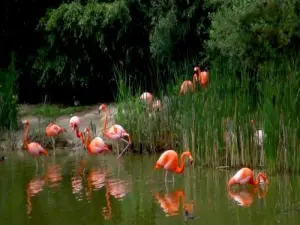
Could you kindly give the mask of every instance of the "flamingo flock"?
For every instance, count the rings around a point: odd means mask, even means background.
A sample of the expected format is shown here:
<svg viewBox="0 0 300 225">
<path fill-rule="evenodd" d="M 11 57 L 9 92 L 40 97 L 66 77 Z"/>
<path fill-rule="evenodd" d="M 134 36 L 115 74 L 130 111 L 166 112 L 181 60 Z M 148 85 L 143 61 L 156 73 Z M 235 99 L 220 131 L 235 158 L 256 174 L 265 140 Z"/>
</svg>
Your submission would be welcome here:
<svg viewBox="0 0 300 225">
<path fill-rule="evenodd" d="M 130 135 L 120 124 L 113 124 L 109 129 L 107 126 L 109 111 L 106 104 L 101 104 L 98 109 L 99 115 L 103 110 L 105 114 L 105 120 L 103 126 L 103 136 L 92 137 L 91 131 L 89 126 L 80 131 L 81 121 L 79 116 L 71 116 L 69 124 L 70 129 L 75 132 L 76 138 L 80 139 L 83 148 L 91 155 L 102 155 L 107 152 L 111 153 L 112 151 L 105 142 L 105 138 L 119 142 L 123 142 L 127 145 L 121 152 L 117 151 L 117 159 L 119 159 L 132 143 Z M 167 150 L 162 153 L 154 165 L 154 170 L 163 169 L 165 172 L 165 183 L 168 183 L 168 174 L 172 173 L 173 186 L 175 181 L 174 174 L 183 174 L 185 167 L 184 159 L 187 158 L 192 166 L 193 158 L 191 152 L 187 149 L 179 156 L 175 150 Z M 232 192 L 231 187 L 235 185 L 251 185 L 254 187 L 252 195 L 247 197 L 241 204 L 248 205 L 253 201 L 253 195 L 257 192 L 257 188 L 262 180 L 267 185 L 269 182 L 266 174 L 259 172 L 255 180 L 253 171 L 249 168 L 241 168 L 235 175 L 230 178 L 227 184 L 228 188 L 228 193 L 233 199 L 238 198 L 238 193 Z M 192 81 L 188 80 L 183 81 L 180 87 L 179 95 L 185 95 L 189 92 L 195 92 L 197 82 L 203 88 L 207 87 L 209 80 L 209 73 L 206 71 L 201 71 L 197 65 L 194 69 L 194 73 Z M 28 143 L 28 136 L 30 124 L 28 120 L 22 121 L 25 127 L 24 136 L 24 146 L 28 153 L 33 156 L 38 168 L 37 156 L 49 156 L 48 151 L 36 142 Z M 100 188 L 106 184 L 108 194 L 109 189 L 113 189 L 113 184 L 106 181 L 106 176 L 104 172 L 91 170 L 88 177 L 89 197 L 91 197 L 91 191 L 93 187 Z M 140 99 L 150 111 L 158 111 L 162 110 L 163 106 L 160 100 L 154 98 L 152 94 L 148 92 L 144 92 L 140 97 Z M 52 122 L 45 129 L 46 136 L 51 138 L 52 146 L 55 156 L 55 138 L 62 133 L 68 130 Z M 184 192 L 179 192 L 174 194 L 174 201 L 176 202 L 174 210 L 165 208 L 165 201 L 171 201 L 169 195 L 161 196 L 157 193 L 155 195 L 161 206 L 167 213 L 171 214 L 179 208 L 179 197 L 184 198 Z M 28 186 L 28 196 L 33 196 L 42 190 L 46 178 L 35 178 Z M 81 182 L 85 163 L 81 165 L 76 177 L 72 177 L 73 193 L 76 193 L 82 189 Z M 250 121 L 253 128 L 256 140 L 256 144 L 261 148 L 263 144 L 263 130 L 256 130 L 254 119 Z M 111 209 L 108 195 L 106 197 L 108 203 L 105 212 L 105 217 L 110 217 L 111 213 Z M 228 140 L 228 134 L 224 132 L 224 139 Z M 187 218 L 191 210 L 186 210 L 185 211 Z M 227 126 L 227 120 L 223 122 Z M 46 179 L 52 179 L 50 175 Z M 116 192 L 116 197 L 119 195 Z M 29 204 L 31 209 L 31 203 Z"/>
</svg>

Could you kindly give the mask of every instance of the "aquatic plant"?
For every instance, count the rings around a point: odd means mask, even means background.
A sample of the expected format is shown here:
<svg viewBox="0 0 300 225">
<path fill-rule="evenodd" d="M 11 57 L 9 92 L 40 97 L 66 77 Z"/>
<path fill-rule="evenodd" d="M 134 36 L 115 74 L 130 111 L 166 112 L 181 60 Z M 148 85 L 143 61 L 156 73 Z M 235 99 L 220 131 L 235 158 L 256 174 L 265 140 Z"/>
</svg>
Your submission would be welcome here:
<svg viewBox="0 0 300 225">
<path fill-rule="evenodd" d="M 300 145 L 299 134 L 300 82 L 297 68 L 300 62 L 283 60 L 261 66 L 255 77 L 246 71 L 235 71 L 234 62 L 230 64 L 219 62 L 210 69 L 210 82 L 207 88 L 203 89 L 198 87 L 196 93 L 178 97 L 179 86 L 184 78 L 179 78 L 182 73 L 182 67 L 170 72 L 170 84 L 164 88 L 166 96 L 162 96 L 163 87 L 153 95 L 162 100 L 163 108 L 161 112 L 151 111 L 140 102 L 139 97 L 142 92 L 139 84 L 135 84 L 128 76 L 117 69 L 118 92 L 119 107 L 116 121 L 127 129 L 132 138 L 134 149 L 140 151 L 157 152 L 168 149 L 181 149 L 190 148 L 196 162 L 203 166 L 215 167 L 222 166 L 238 167 L 243 166 L 267 166 L 273 169 L 299 171 L 300 167 L 300 159 L 299 155 Z M 262 129 L 264 133 L 264 142 L 259 145 L 254 134 L 255 130 L 251 124 L 251 120 L 255 121 L 256 129 Z M 188 74 L 192 77 L 193 67 L 189 67 L 184 74 Z"/>
</svg>

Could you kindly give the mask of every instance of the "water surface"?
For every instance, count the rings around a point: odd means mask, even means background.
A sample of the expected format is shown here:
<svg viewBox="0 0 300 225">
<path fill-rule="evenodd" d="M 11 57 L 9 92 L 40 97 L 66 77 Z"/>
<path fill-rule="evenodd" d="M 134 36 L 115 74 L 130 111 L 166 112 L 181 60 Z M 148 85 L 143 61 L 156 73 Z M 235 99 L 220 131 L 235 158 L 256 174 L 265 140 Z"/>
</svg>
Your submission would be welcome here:
<svg viewBox="0 0 300 225">
<path fill-rule="evenodd" d="M 175 184 L 173 185 L 171 175 L 168 182 L 165 186 L 163 170 L 153 172 L 153 165 L 159 156 L 125 156 L 118 161 L 111 155 L 97 157 L 71 151 L 65 151 L 57 152 L 55 157 L 50 155 L 42 168 L 43 161 L 39 160 L 39 167 L 37 171 L 34 159 L 24 151 L 9 153 L 1 152 L 0 156 L 5 155 L 9 157 L 7 161 L 0 163 L 0 212 L 2 224 L 30 224 L 35 225 L 61 224 L 84 225 L 95 224 L 140 224 L 147 225 L 162 224 L 166 225 L 185 224 L 241 224 L 245 225 L 256 224 L 284 224 L 293 225 L 299 224 L 300 218 L 300 200 L 299 196 L 300 184 L 299 176 L 269 174 L 269 185 L 260 189 L 248 187 L 243 189 L 233 188 L 230 194 L 226 185 L 229 178 L 236 171 L 222 171 L 214 169 L 203 169 L 197 163 L 192 167 L 187 167 L 182 175 L 175 175 Z M 183 214 L 186 210 L 189 218 Z"/>
</svg>

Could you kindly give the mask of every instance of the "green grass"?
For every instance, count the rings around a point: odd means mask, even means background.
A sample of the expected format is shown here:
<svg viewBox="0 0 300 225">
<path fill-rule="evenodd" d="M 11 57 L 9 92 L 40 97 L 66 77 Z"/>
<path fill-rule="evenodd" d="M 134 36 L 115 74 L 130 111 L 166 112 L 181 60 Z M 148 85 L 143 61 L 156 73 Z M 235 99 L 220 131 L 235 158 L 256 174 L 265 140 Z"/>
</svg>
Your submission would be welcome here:
<svg viewBox="0 0 300 225">
<path fill-rule="evenodd" d="M 62 106 L 51 104 L 40 104 L 36 105 L 32 106 L 34 107 L 30 107 L 19 114 L 22 116 L 25 116 L 30 115 L 39 117 L 50 118 L 56 118 L 61 116 L 73 114 L 76 112 L 78 112 L 86 110 L 90 108 L 89 106 L 64 107 Z"/>
<path fill-rule="evenodd" d="M 183 80 L 180 74 L 191 74 L 188 80 L 192 78 L 193 69 L 192 65 L 184 72 L 186 66 L 173 71 L 173 82 L 167 85 L 164 90 L 169 99 L 163 102 L 165 109 L 161 112 L 150 112 L 139 100 L 139 96 L 143 91 L 139 89 L 134 97 L 132 88 L 140 85 L 126 79 L 127 75 L 118 70 L 119 112 L 115 121 L 124 127 L 131 135 L 135 148 L 140 151 L 157 152 L 168 149 L 174 149 L 181 152 L 185 149 L 191 150 L 196 162 L 203 166 L 214 167 L 223 166 L 236 167 L 245 166 L 256 167 L 265 166 L 271 169 L 290 171 L 300 171 L 300 129 L 299 125 L 300 99 L 299 87 L 300 82 L 297 68 L 299 64 L 288 62 L 283 60 L 281 64 L 271 63 L 260 68 L 257 78 L 253 78 L 247 73 L 241 73 L 241 79 L 237 79 L 234 69 L 225 64 L 213 67 L 210 71 L 210 83 L 206 89 L 197 88 L 197 92 L 186 96 L 178 96 L 179 88 Z M 256 127 L 263 130 L 265 134 L 263 146 L 263 158 L 261 158 L 260 150 L 255 141 L 254 132 L 250 122 L 253 118 L 256 122 Z M 153 96 L 163 99 L 160 94 L 163 89 L 159 89 Z M 227 143 L 223 137 L 227 132 Z M 225 123 L 227 117 L 229 122 Z"/>
</svg>

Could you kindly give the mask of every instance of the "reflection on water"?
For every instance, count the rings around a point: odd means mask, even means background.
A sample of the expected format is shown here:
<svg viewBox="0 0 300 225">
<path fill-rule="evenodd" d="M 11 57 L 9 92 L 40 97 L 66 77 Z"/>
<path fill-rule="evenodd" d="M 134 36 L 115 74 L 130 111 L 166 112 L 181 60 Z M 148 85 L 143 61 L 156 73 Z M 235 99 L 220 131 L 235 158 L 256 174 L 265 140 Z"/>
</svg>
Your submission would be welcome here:
<svg viewBox="0 0 300 225">
<path fill-rule="evenodd" d="M 246 187 L 241 186 L 236 190 L 234 190 L 228 189 L 228 193 L 230 197 L 238 203 L 238 205 L 242 206 L 243 207 L 248 207 L 252 205 L 255 195 L 257 194 L 259 199 L 261 199 L 265 197 L 268 191 L 268 185 L 264 185 L 263 189 L 259 187 L 250 186 L 250 185 Z"/>
<path fill-rule="evenodd" d="M 43 189 L 44 183 L 45 185 L 46 175 L 40 177 L 36 177 L 30 180 L 27 185 L 26 189 L 27 205 L 27 213 L 29 217 L 31 216 L 32 212 L 32 205 L 31 201 L 32 197 L 33 197 L 40 193 Z"/>
<path fill-rule="evenodd" d="M 181 203 L 182 207 L 183 205 L 183 210 L 188 212 L 188 214 L 192 214 L 193 212 L 194 203 L 192 200 L 190 203 L 186 203 L 185 200 L 185 192 L 182 190 L 176 190 L 178 191 L 173 191 L 168 193 L 160 194 L 162 193 L 155 192 L 155 194 L 154 195 L 158 202 L 160 206 L 166 214 L 166 216 L 171 216 L 178 215 L 180 203 L 180 199 L 182 200 Z"/>
<path fill-rule="evenodd" d="M 298 208 L 300 200 L 299 192 L 300 182 L 300 176 L 290 175 L 269 176 L 270 184 L 265 186 L 259 187 L 248 186 L 244 187 L 235 187 L 228 191 L 227 181 L 235 171 L 228 172 L 211 169 L 204 169 L 197 165 L 187 168 L 183 174 L 175 175 L 176 182 L 174 186 L 167 188 L 163 180 L 164 173 L 154 173 L 153 166 L 158 157 L 144 156 L 122 157 L 119 164 L 114 156 L 94 157 L 86 157 L 81 155 L 73 157 L 57 153 L 55 158 L 46 160 L 45 166 L 36 173 L 35 164 L 31 157 L 22 157 L 18 154 L 11 154 L 5 163 L 0 164 L 0 210 L 3 224 L 27 224 L 38 225 L 42 223 L 46 225 L 85 224 L 147 224 L 155 225 L 163 224 L 168 225 L 201 222 L 208 225 L 221 224 L 241 224 L 245 225 L 256 224 L 279 224 L 294 225 L 299 224 L 300 216 Z M 195 217 L 200 219 L 194 221 Z"/>
</svg>

